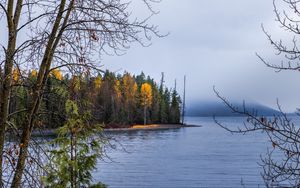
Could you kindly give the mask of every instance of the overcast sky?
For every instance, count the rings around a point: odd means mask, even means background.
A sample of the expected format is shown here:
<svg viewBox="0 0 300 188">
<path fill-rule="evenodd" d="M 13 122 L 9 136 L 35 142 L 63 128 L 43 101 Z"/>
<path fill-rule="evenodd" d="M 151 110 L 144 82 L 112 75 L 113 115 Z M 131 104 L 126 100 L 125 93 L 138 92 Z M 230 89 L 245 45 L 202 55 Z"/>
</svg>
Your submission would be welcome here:
<svg viewBox="0 0 300 188">
<path fill-rule="evenodd" d="M 273 50 L 261 29 L 262 22 L 270 33 L 279 38 L 287 36 L 279 28 L 274 16 L 272 0 L 216 0 L 212 1 L 194 0 L 164 0 L 154 7 L 161 12 L 150 21 L 158 25 L 162 33 L 170 32 L 169 37 L 153 40 L 152 46 L 145 48 L 135 45 L 122 57 L 103 57 L 103 64 L 112 71 L 121 69 L 136 74 L 142 71 L 159 81 L 161 72 L 165 72 L 166 86 L 173 87 L 175 78 L 177 79 L 178 91 L 182 94 L 183 76 L 187 74 L 187 103 L 191 104 L 196 101 L 217 100 L 213 90 L 213 85 L 224 96 L 233 101 L 245 100 L 261 103 L 275 108 L 277 97 L 285 111 L 295 111 L 300 105 L 300 73 L 290 71 L 277 73 L 260 62 L 254 53 L 258 52 L 269 61 L 276 60 Z M 139 15 L 144 15 L 141 10 Z"/>
<path fill-rule="evenodd" d="M 300 72 L 291 71 L 276 73 L 259 61 L 255 54 L 257 52 L 266 59 L 274 63 L 279 61 L 261 29 L 262 22 L 267 31 L 279 39 L 292 37 L 291 33 L 286 33 L 279 28 L 274 16 L 272 0 L 216 0 L 212 1 L 196 0 L 164 0 L 153 7 L 161 13 L 151 18 L 150 22 L 158 25 L 162 34 L 171 33 L 166 38 L 155 38 L 150 47 L 144 48 L 139 45 L 133 45 L 124 56 L 102 56 L 104 67 L 112 71 L 120 70 L 120 74 L 126 71 L 137 75 L 142 71 L 159 82 L 161 75 L 161 71 L 165 73 L 166 86 L 173 87 L 176 78 L 178 91 L 182 95 L 183 75 L 187 75 L 187 104 L 189 105 L 195 102 L 208 100 L 213 101 L 218 100 L 213 91 L 213 85 L 224 96 L 233 101 L 247 101 L 256 102 L 276 108 L 276 99 L 278 98 L 284 110 L 291 112 L 300 106 Z M 149 12 L 145 11 L 145 6 L 136 2 L 143 2 L 134 0 L 134 14 L 138 17 L 149 17 Z M 0 33 L 3 38 L 3 28 L 2 26 Z"/>
</svg>

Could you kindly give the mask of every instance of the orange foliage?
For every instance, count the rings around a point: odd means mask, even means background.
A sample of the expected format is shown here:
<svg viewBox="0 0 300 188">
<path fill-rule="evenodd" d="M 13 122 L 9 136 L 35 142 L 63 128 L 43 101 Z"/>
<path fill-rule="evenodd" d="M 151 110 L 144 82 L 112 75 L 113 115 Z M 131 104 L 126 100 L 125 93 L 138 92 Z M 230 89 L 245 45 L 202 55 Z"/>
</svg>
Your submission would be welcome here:
<svg viewBox="0 0 300 188">
<path fill-rule="evenodd" d="M 14 69 L 13 72 L 12 77 L 14 81 L 18 81 L 20 77 L 20 71 L 18 69 Z"/>
<path fill-rule="evenodd" d="M 38 73 L 37 70 L 33 69 L 30 74 L 30 76 L 35 77 L 37 77 Z"/>
<path fill-rule="evenodd" d="M 150 84 L 146 83 L 144 83 L 143 85 L 142 83 L 141 90 L 142 105 L 145 106 L 150 106 L 152 103 L 152 88 Z"/>
<path fill-rule="evenodd" d="M 153 128 L 157 128 L 160 126 L 157 124 L 152 124 L 150 125 L 134 125 L 130 128 L 135 129 L 146 129 Z"/>
<path fill-rule="evenodd" d="M 59 69 L 55 69 L 51 71 L 51 75 L 53 76 L 58 80 L 62 80 L 63 78 L 61 71 Z"/>
</svg>

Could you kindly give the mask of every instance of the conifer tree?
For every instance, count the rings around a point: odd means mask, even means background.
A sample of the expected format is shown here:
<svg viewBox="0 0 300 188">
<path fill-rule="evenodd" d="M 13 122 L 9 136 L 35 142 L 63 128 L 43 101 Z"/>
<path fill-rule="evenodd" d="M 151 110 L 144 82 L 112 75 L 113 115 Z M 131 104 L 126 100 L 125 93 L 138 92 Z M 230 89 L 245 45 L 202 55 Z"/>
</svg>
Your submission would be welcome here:
<svg viewBox="0 0 300 188">
<path fill-rule="evenodd" d="M 170 123 L 174 123 L 176 124 L 180 123 L 180 114 L 181 116 L 180 110 L 181 100 L 179 96 L 178 95 L 177 91 L 174 89 L 172 93 L 172 96 L 170 110 Z"/>
<path fill-rule="evenodd" d="M 97 125 L 90 125 L 89 120 L 91 117 L 89 112 L 80 113 L 76 102 L 72 100 L 66 100 L 66 108 L 67 120 L 64 126 L 58 129 L 58 136 L 52 143 L 57 146 L 51 151 L 50 162 L 48 166 L 48 174 L 44 178 L 44 183 L 46 187 L 52 187 L 63 188 L 68 187 L 72 188 L 83 187 L 88 187 L 92 185 L 92 171 L 96 166 L 97 158 L 102 154 L 101 145 L 103 139 L 98 139 L 95 135 L 102 131 L 101 126 Z M 105 187 L 105 185 L 99 183 L 93 186 L 96 187 Z"/>
</svg>

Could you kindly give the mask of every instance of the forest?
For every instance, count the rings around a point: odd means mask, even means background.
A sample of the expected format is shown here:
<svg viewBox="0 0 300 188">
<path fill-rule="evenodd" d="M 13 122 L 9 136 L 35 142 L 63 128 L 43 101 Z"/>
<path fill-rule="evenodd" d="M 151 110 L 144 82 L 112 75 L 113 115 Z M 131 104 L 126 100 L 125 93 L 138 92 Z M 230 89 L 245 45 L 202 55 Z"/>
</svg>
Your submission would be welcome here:
<svg viewBox="0 0 300 188">
<path fill-rule="evenodd" d="M 120 74 L 116 74 L 107 70 L 100 74 L 93 76 L 89 72 L 75 76 L 71 76 L 68 74 L 63 74 L 59 69 L 53 69 L 46 84 L 41 104 L 36 127 L 52 129 L 62 127 L 66 120 L 66 113 L 65 106 L 67 99 L 75 100 L 79 104 L 79 110 L 83 113 L 89 112 L 91 116 L 91 121 L 96 124 L 103 124 L 104 128 L 112 128 L 129 127 L 135 124 L 169 123 L 176 124 L 180 123 L 181 107 L 181 99 L 175 88 L 171 89 L 164 86 L 164 79 L 162 75 L 161 84 L 157 84 L 150 76 L 146 76 L 143 72 L 139 75 L 132 75 L 127 72 Z M 28 104 L 32 101 L 32 97 L 31 92 L 23 85 L 32 85 L 36 80 L 37 74 L 37 70 L 32 70 L 27 73 L 28 77 L 23 76 L 17 68 L 13 72 L 13 77 L 14 87 L 11 93 L 11 97 L 9 110 L 11 115 L 11 121 L 16 125 L 22 125 L 26 117 L 26 111 L 19 113 L 13 113 L 28 108 Z"/>
<path fill-rule="evenodd" d="M 142 74 L 138 75 L 132 75 L 128 73 L 120 74 L 102 70 L 102 55 L 122 55 L 135 43 L 143 47 L 151 46 L 152 38 L 162 38 L 168 35 L 160 32 L 157 25 L 150 22 L 150 17 L 159 13 L 152 7 L 160 2 L 155 0 L 140 0 L 147 16 L 143 17 L 132 14 L 137 9 L 133 7 L 137 2 L 114 0 L 84 0 L 57 1 L 41 0 L 37 1 L 9 0 L 0 0 L 0 18 L 1 26 L 0 55 L 0 187 L 9 187 L 13 188 L 26 187 L 90 187 L 93 182 L 91 173 L 96 167 L 97 158 L 104 156 L 102 149 L 107 142 L 101 135 L 102 128 L 128 127 L 135 124 L 170 123 L 180 123 L 180 98 L 175 88 L 169 89 L 163 85 L 164 81 L 159 84 L 155 83 L 153 79 Z M 35 140 L 32 133 L 37 129 L 57 129 L 57 138 L 46 146 Z"/>
</svg>

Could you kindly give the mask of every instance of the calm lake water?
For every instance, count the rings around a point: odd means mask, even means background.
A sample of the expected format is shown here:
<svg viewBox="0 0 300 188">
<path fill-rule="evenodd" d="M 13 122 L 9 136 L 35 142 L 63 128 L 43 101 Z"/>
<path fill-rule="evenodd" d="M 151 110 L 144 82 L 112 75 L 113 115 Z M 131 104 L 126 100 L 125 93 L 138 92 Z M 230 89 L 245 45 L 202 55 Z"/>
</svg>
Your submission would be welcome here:
<svg viewBox="0 0 300 188">
<path fill-rule="evenodd" d="M 142 131 L 126 132 L 114 132 L 110 134 L 122 144 L 126 151 L 119 146 L 117 150 L 109 150 L 107 153 L 112 160 L 99 161 L 97 169 L 94 173 L 95 181 L 101 181 L 106 184 L 111 188 L 119 188 L 126 187 L 130 188 L 141 187 L 179 188 L 188 187 L 242 187 L 241 180 L 246 187 L 254 187 L 263 186 L 263 182 L 260 174 L 262 170 L 258 163 L 260 162 L 260 155 L 265 155 L 267 147 L 272 147 L 263 133 L 253 133 L 244 135 L 232 134 L 226 131 L 215 124 L 212 118 L 196 117 L 187 117 L 187 124 L 202 125 L 202 127 L 186 128 L 175 130 Z M 234 126 L 241 125 L 243 118 L 239 117 L 223 117 L 217 119 L 230 126 Z"/>
</svg>

